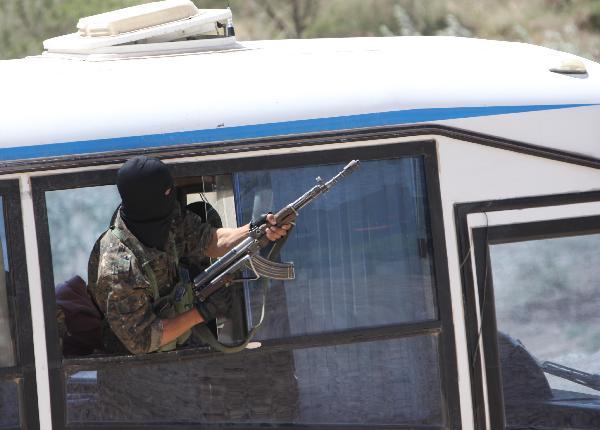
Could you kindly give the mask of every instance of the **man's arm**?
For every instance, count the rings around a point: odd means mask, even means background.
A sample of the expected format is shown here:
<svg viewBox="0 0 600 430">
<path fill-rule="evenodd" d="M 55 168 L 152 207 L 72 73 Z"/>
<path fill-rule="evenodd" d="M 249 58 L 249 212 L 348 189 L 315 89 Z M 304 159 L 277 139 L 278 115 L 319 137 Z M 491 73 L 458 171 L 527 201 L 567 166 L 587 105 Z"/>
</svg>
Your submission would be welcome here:
<svg viewBox="0 0 600 430">
<path fill-rule="evenodd" d="M 228 288 L 224 288 L 212 295 L 202 302 L 197 302 L 194 309 L 188 311 L 173 318 L 160 320 L 162 334 L 160 340 L 160 346 L 167 344 L 195 325 L 221 317 L 227 313 L 231 306 L 232 295 Z"/>
<path fill-rule="evenodd" d="M 208 257 L 215 258 L 220 257 L 223 255 L 241 241 L 248 237 L 249 229 L 249 225 L 236 228 L 220 228 L 215 230 L 214 234 L 205 251 L 205 255 Z"/>
<path fill-rule="evenodd" d="M 216 258 L 222 256 L 237 244 L 249 236 L 249 224 L 236 228 L 221 228 L 216 230 L 211 241 L 205 251 L 205 255 L 212 258 Z M 275 241 L 286 235 L 291 226 L 289 223 L 280 227 L 276 227 L 276 217 L 272 214 L 267 214 L 267 222 L 272 226 L 266 231 L 267 238 L 271 241 Z"/>
<path fill-rule="evenodd" d="M 160 346 L 168 344 L 194 326 L 206 322 L 196 307 L 173 318 L 163 319 L 161 321 L 163 331 L 160 341 Z M 213 258 L 222 256 L 237 244 L 249 236 L 249 224 L 238 228 L 221 228 L 216 230 L 204 254 Z M 269 214 L 266 221 L 272 225 L 267 232 L 267 236 L 271 241 L 275 241 L 286 235 L 291 225 L 285 225 L 281 227 L 275 227 L 276 221 L 274 214 Z"/>
<path fill-rule="evenodd" d="M 161 321 L 163 329 L 162 336 L 160 342 L 161 347 L 171 342 L 176 339 L 192 327 L 196 325 L 204 322 L 204 320 L 197 309 L 193 308 L 173 318 L 167 319 L 162 319 Z"/>
</svg>

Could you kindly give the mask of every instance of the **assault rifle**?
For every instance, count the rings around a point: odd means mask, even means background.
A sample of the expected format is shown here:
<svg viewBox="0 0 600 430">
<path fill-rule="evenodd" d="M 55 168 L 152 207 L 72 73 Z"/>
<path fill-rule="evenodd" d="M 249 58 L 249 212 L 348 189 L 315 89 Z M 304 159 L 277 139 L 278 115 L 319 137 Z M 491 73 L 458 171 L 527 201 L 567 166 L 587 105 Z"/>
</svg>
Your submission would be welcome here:
<svg viewBox="0 0 600 430">
<path fill-rule="evenodd" d="M 294 279 L 295 275 L 293 263 L 278 263 L 263 257 L 259 255 L 261 249 L 271 243 L 266 236 L 266 229 L 270 226 L 263 224 L 250 231 L 250 236 L 237 245 L 193 279 L 193 289 L 198 300 L 203 301 L 216 291 L 234 280 L 232 274 L 238 270 L 249 269 L 255 276 L 248 279 L 255 280 L 261 277 L 280 280 Z M 300 210 L 334 186 L 339 180 L 355 171 L 359 164 L 359 160 L 353 160 L 344 167 L 340 172 L 327 182 L 323 182 L 320 176 L 316 178 L 317 184 L 312 188 L 293 202 L 284 207 L 275 214 L 278 227 L 287 224 L 293 224 L 298 215 Z"/>
<path fill-rule="evenodd" d="M 586 386 L 596 391 L 600 391 L 600 375 L 596 374 L 592 374 L 549 361 L 544 361 L 541 366 L 544 372 L 573 382 L 582 385 Z"/>
</svg>

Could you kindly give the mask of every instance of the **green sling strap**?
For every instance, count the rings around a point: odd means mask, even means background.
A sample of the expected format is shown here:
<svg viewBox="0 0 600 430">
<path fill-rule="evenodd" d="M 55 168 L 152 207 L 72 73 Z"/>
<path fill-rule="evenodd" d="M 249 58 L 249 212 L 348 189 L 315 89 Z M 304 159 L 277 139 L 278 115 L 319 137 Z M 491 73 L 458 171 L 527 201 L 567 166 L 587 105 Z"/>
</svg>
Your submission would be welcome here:
<svg viewBox="0 0 600 430">
<path fill-rule="evenodd" d="M 216 350 L 223 353 L 235 353 L 243 351 L 247 346 L 262 324 L 264 319 L 266 299 L 269 282 L 265 277 L 260 279 L 262 290 L 262 301 L 261 316 L 259 322 L 250 331 L 246 337 L 241 343 L 233 345 L 227 345 L 220 342 L 218 340 L 210 329 L 204 324 L 201 325 L 195 329 L 201 340 Z"/>
</svg>

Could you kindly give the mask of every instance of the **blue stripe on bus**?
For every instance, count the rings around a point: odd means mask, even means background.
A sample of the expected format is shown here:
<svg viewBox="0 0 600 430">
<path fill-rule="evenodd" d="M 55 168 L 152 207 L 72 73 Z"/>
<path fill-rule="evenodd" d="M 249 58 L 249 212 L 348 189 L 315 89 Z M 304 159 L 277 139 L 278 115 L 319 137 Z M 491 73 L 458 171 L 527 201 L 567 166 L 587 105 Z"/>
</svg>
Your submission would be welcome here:
<svg viewBox="0 0 600 430">
<path fill-rule="evenodd" d="M 160 147 L 176 145 L 258 138 L 287 135 L 313 133 L 383 126 L 422 123 L 445 120 L 560 109 L 589 106 L 594 104 L 561 104 L 553 105 L 493 106 L 414 109 L 323 118 L 290 121 L 251 125 L 158 134 L 45 144 L 0 149 L 0 160 L 11 160 L 95 153 L 131 149 Z"/>
</svg>

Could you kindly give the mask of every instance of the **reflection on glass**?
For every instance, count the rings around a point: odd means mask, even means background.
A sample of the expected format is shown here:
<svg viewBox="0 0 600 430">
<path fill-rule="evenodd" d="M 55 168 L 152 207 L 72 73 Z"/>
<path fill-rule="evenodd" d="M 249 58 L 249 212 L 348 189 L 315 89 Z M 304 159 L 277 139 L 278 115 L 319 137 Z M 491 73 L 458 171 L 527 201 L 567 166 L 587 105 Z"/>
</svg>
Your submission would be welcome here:
<svg viewBox="0 0 600 430">
<path fill-rule="evenodd" d="M 422 336 L 403 339 L 273 352 L 256 351 L 180 362 L 130 367 L 113 367 L 92 372 L 79 372 L 67 378 L 67 414 L 69 423 L 82 422 L 135 422 L 239 423 L 346 424 L 368 425 L 383 424 L 406 424 L 443 425 L 443 418 L 436 336 Z"/>
<path fill-rule="evenodd" d="M 115 185 L 52 191 L 46 192 L 46 199 L 55 285 L 78 275 L 87 281 L 87 268 L 90 252 L 96 240 L 109 226 L 112 215 L 120 203 L 120 198 Z"/>
<path fill-rule="evenodd" d="M 19 424 L 18 392 L 18 383 L 11 381 L 0 381 L 0 427 L 11 426 L 18 426 Z"/>
<path fill-rule="evenodd" d="M 8 301 L 8 283 L 11 279 L 8 275 L 8 261 L 6 251 L 6 238 L 3 212 L 3 200 L 0 196 L 0 239 L 1 243 L 0 250 L 0 367 L 10 367 L 15 365 L 15 358 L 13 340 L 11 330 L 12 322 L 11 324 L 10 311 Z"/>
<path fill-rule="evenodd" d="M 2 197 L 0 195 L 0 231 L 1 249 L 3 256 L 2 261 L 4 265 L 5 270 L 8 271 L 8 258 L 7 245 L 5 225 L 4 218 L 4 202 Z"/>
<path fill-rule="evenodd" d="M 272 282 L 267 305 L 267 318 L 259 334 L 263 339 L 317 332 L 427 320 L 436 317 L 433 289 L 431 242 L 423 164 L 421 157 L 363 162 L 360 168 L 329 192 L 304 209 L 282 252 L 281 261 L 294 261 L 296 268 L 296 279 L 285 283 Z M 327 180 L 342 168 L 344 164 L 239 173 L 236 175 L 238 220 L 240 225 L 265 212 L 283 207 L 313 186 L 318 175 Z M 260 314 L 260 287 L 251 284 L 250 289 L 254 315 Z"/>
<path fill-rule="evenodd" d="M 590 235 L 494 245 L 490 247 L 494 290 L 505 401 L 508 422 L 516 425 L 535 424 L 522 409 L 528 402 L 538 402 L 538 407 L 531 409 L 539 415 L 538 420 L 544 416 L 552 421 L 547 425 L 563 425 L 547 417 L 547 413 L 539 413 L 540 404 L 564 401 L 562 408 L 554 406 L 555 417 L 561 417 L 569 422 L 577 415 L 583 424 L 580 428 L 598 428 L 587 424 L 600 422 L 600 375 L 600 345 L 600 235 Z"/>
</svg>

